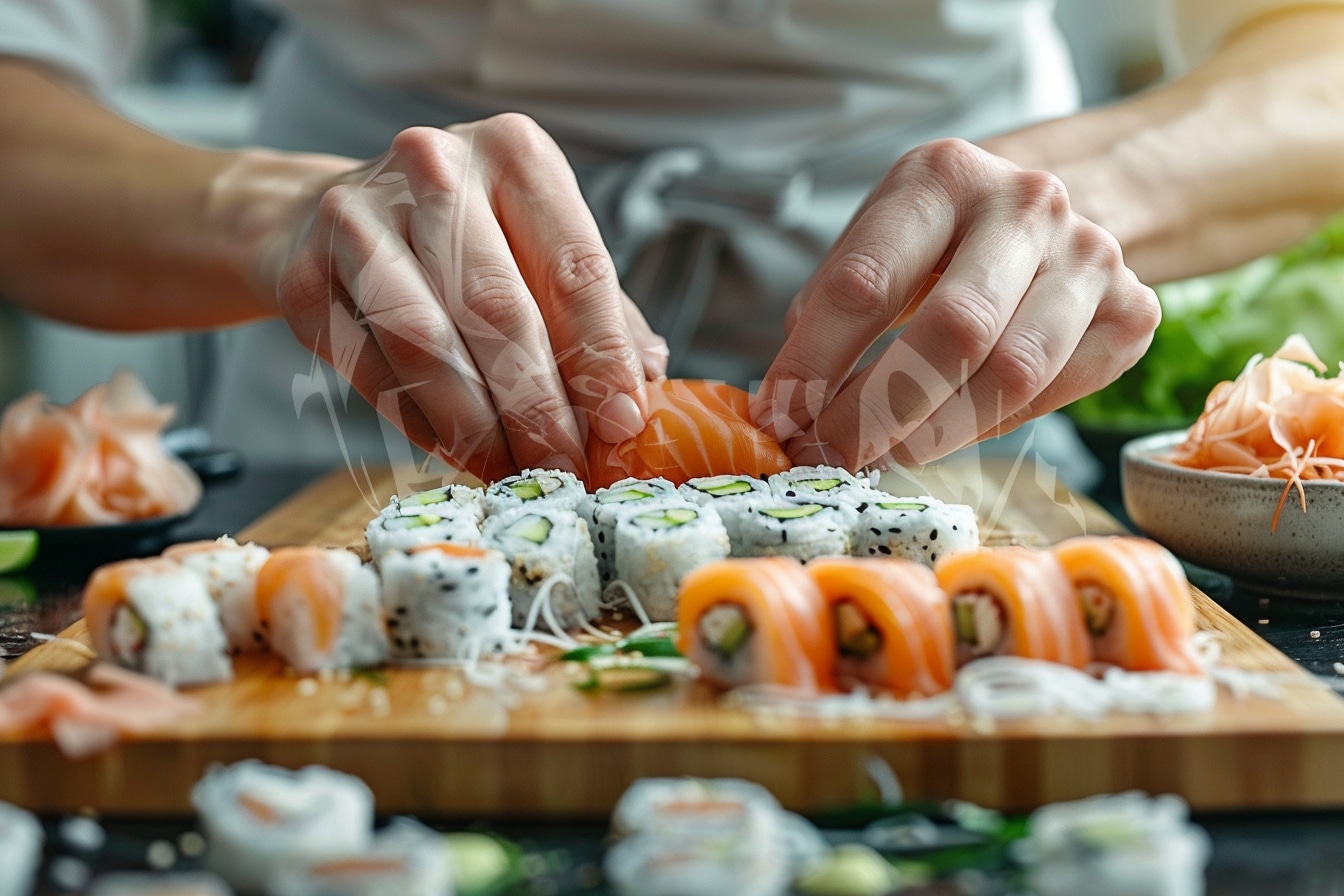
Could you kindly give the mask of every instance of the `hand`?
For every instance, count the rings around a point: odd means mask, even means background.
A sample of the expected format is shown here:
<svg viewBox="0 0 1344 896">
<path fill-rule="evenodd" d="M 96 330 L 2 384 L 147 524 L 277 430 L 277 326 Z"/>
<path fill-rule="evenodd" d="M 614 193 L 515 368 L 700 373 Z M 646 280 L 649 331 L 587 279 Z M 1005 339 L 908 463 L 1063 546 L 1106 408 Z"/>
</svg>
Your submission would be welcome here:
<svg viewBox="0 0 1344 896">
<path fill-rule="evenodd" d="M 752 408 L 757 422 L 780 438 L 795 463 L 832 463 L 854 469 L 886 459 L 905 464 L 928 462 L 986 436 L 999 434 L 1107 385 L 1145 352 L 1161 315 L 1156 296 L 1124 266 L 1118 242 L 1104 230 L 1073 212 L 1062 182 L 1046 172 L 1023 170 L 962 140 L 944 140 L 922 145 L 901 158 L 863 206 L 791 306 L 786 341 L 757 394 Z M 862 355 L 882 333 L 909 318 L 895 342 L 866 368 L 854 370 Z"/>
<path fill-rule="evenodd" d="M 564 155 L 549 137 L 526 116 L 505 115 L 444 129 L 414 128 L 399 133 L 385 156 L 341 175 L 325 192 L 278 278 L 279 307 L 300 341 L 327 361 L 417 445 L 489 482 L 524 467 L 565 468 L 582 475 L 587 427 L 609 442 L 621 441 L 642 430 L 647 414 L 643 383 L 665 372 L 667 350 L 619 286 L 614 268 Z"/>
</svg>

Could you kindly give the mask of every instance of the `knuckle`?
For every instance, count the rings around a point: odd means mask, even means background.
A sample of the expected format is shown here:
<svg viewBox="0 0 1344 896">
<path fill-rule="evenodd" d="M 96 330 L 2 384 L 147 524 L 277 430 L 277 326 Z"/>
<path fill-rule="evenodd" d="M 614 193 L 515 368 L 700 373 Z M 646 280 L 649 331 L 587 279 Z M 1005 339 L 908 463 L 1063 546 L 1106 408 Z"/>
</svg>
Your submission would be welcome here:
<svg viewBox="0 0 1344 896">
<path fill-rule="evenodd" d="M 891 294 L 891 276 L 889 268 L 879 260 L 876 254 L 860 250 L 847 252 L 830 265 L 824 277 L 822 288 L 831 308 L 847 318 L 861 321 L 886 322 L 894 318 L 897 309 Z"/>
<path fill-rule="evenodd" d="M 984 370 L 1005 398 L 1004 406 L 1013 407 L 1034 397 L 1047 385 L 1047 376 L 1051 363 L 1049 340 L 1045 335 L 1032 328 L 1023 328 L 1021 332 L 1016 333 L 1001 340 L 985 361 Z"/>
<path fill-rule="evenodd" d="M 587 241 L 577 241 L 560 247 L 554 254 L 550 266 L 553 294 L 560 304 L 565 307 L 573 306 L 580 313 L 607 297 L 602 292 L 609 288 L 613 297 L 618 284 L 614 263 L 598 243 Z"/>
<path fill-rule="evenodd" d="M 1067 189 L 1062 180 L 1052 173 L 1039 170 L 1021 171 L 1017 176 L 1019 194 L 1022 207 L 1027 214 L 1055 219 L 1064 217 L 1071 213 L 1071 205 Z"/>
<path fill-rule="evenodd" d="M 1087 264 L 1096 268 L 1119 271 L 1124 269 L 1123 253 L 1119 242 L 1109 231 L 1084 219 L 1074 234 L 1074 250 L 1076 255 Z"/>
<path fill-rule="evenodd" d="M 417 309 L 407 304 L 397 309 L 381 323 L 382 335 L 380 341 L 387 361 L 402 381 L 426 379 L 437 374 L 442 368 L 443 347 L 447 341 L 444 321 L 428 309 Z"/>
<path fill-rule="evenodd" d="M 464 277 L 462 288 L 462 301 L 469 313 L 491 330 L 507 336 L 515 334 L 522 323 L 526 309 L 525 304 L 528 300 L 523 294 L 520 285 L 511 273 L 501 268 L 492 267 L 477 270 Z"/>
<path fill-rule="evenodd" d="M 998 334 L 998 303 L 992 295 L 968 283 L 959 286 L 943 295 L 942 300 L 935 304 L 925 303 L 920 312 L 928 316 L 928 320 L 952 357 L 958 360 L 976 361 L 985 357 L 994 343 Z"/>
</svg>

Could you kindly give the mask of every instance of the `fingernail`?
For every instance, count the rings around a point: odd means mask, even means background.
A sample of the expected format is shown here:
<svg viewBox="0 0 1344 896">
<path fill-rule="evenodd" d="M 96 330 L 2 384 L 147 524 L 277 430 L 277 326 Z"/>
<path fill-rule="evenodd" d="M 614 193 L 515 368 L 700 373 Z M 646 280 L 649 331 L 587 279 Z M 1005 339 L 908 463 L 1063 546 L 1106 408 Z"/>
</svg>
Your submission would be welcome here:
<svg viewBox="0 0 1344 896">
<path fill-rule="evenodd" d="M 604 400 L 593 415 L 593 427 L 602 441 L 612 443 L 624 441 L 637 435 L 645 429 L 646 422 L 635 399 L 627 393 L 618 393 Z"/>
</svg>

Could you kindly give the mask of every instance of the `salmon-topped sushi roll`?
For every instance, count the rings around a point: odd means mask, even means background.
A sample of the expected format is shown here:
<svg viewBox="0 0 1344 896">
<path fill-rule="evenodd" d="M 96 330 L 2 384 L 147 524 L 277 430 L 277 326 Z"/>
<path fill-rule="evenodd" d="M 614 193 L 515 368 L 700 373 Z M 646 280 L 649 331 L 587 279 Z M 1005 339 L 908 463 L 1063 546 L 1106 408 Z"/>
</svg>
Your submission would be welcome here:
<svg viewBox="0 0 1344 896">
<path fill-rule="evenodd" d="M 1091 644 L 1070 581 L 1059 560 L 1050 551 L 1014 546 L 997 548 L 984 548 L 945 555 L 934 566 L 939 584 L 951 599 L 958 666 L 987 655 L 1011 655 L 1060 663 L 1080 669 L 1091 661 Z"/>
<path fill-rule="evenodd" d="M 936 695 L 951 687 L 954 675 L 954 634 L 949 601 L 931 570 L 913 561 L 890 559 L 820 558 L 807 563 L 806 570 L 819 587 L 832 615 L 836 642 L 838 677 L 886 688 L 899 697 Z"/>
<path fill-rule="evenodd" d="M 383 621 L 378 577 L 348 550 L 303 546 L 277 548 L 259 571 L 256 588 L 259 622 L 267 631 L 272 649 L 296 670 L 302 672 L 381 665 L 388 657 L 389 647 Z"/>
<path fill-rule="evenodd" d="M 678 598 L 678 617 L 681 651 L 699 667 L 707 680 L 726 687 L 757 683 L 777 684 L 814 692 L 833 688 L 834 642 L 831 619 L 819 589 L 798 561 L 788 557 L 725 559 L 699 567 L 683 578 Z"/>
<path fill-rule="evenodd" d="M 1125 536 L 1081 536 L 1062 542 L 1053 549 L 1072 582 L 1098 660 L 1134 671 L 1164 670 L 1194 674 L 1202 671 L 1191 643 L 1195 630 L 1195 615 L 1187 578 L 1179 562 L 1167 549 L 1151 540 Z"/>
<path fill-rule="evenodd" d="M 231 680 L 232 666 L 227 653 L 227 642 L 218 611 L 201 580 L 177 562 L 162 558 L 124 560 L 99 567 L 90 577 L 83 595 L 83 610 L 95 651 L 100 658 L 144 673 L 173 686 Z"/>
<path fill-rule="evenodd" d="M 163 557 L 176 561 L 200 578 L 219 610 L 221 623 L 228 638 L 230 651 L 236 653 L 266 650 L 266 639 L 257 622 L 256 581 L 261 568 L 270 556 L 269 550 L 253 543 L 239 545 L 232 537 L 225 536 L 212 541 L 204 540 L 173 545 L 163 550 Z"/>
</svg>

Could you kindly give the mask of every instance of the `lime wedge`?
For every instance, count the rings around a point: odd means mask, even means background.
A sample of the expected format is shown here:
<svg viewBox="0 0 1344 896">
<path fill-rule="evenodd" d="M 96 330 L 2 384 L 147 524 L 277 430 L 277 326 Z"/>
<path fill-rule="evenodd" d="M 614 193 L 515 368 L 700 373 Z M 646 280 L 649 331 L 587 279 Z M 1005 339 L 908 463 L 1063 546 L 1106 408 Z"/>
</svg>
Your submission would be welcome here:
<svg viewBox="0 0 1344 896">
<path fill-rule="evenodd" d="M 38 533 L 32 530 L 15 530 L 13 531 L 0 531 L 0 573 L 6 573 L 24 568 L 36 558 L 38 546 Z"/>
</svg>

